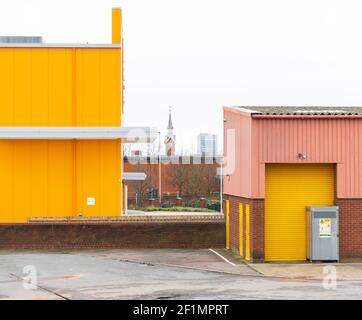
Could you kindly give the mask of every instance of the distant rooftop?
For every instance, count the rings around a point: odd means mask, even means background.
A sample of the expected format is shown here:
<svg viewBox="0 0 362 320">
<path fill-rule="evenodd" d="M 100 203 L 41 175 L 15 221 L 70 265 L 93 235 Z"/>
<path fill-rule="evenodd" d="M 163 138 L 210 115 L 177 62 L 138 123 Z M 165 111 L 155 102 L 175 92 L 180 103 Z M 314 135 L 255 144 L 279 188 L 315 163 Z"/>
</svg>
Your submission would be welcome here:
<svg viewBox="0 0 362 320">
<path fill-rule="evenodd" d="M 362 115 L 362 107 L 349 107 L 345 106 L 343 107 L 335 106 L 331 107 L 327 106 L 322 107 L 308 106 L 299 107 L 295 106 L 257 106 L 243 106 L 239 107 L 234 107 L 242 111 L 249 112 L 253 114 L 270 115 L 332 115 Z"/>
<path fill-rule="evenodd" d="M 0 48 L 119 48 L 122 46 L 119 44 L 99 44 L 77 43 L 76 44 L 70 43 L 44 43 L 41 36 L 0 36 Z"/>
<path fill-rule="evenodd" d="M 40 36 L 0 36 L 0 43 L 12 44 L 15 43 L 19 44 L 34 43 L 42 43 L 42 37 Z"/>
</svg>

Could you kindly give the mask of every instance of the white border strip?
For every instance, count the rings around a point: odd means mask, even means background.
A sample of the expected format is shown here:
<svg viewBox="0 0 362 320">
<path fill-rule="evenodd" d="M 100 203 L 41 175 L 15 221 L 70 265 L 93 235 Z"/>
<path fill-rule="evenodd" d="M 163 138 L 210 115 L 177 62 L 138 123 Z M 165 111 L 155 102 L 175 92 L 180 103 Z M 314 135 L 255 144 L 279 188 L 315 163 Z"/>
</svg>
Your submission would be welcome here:
<svg viewBox="0 0 362 320">
<path fill-rule="evenodd" d="M 124 172 L 123 171 L 122 180 L 139 181 L 144 181 L 147 177 L 146 173 L 142 172 Z"/>
<path fill-rule="evenodd" d="M 209 249 L 209 250 L 221 258 L 226 262 L 233 266 L 235 266 L 235 264 L 231 262 L 220 254 L 214 250 L 210 248 Z"/>
<path fill-rule="evenodd" d="M 0 43 L 0 48 L 122 48 L 121 44 L 74 44 L 68 43 L 70 44 L 64 43 L 57 44 L 37 43 Z"/>
<path fill-rule="evenodd" d="M 153 142 L 157 137 L 157 129 L 152 127 L 34 127 L 18 127 L 0 127 L 0 139 L 124 139 L 124 142 L 132 143 L 149 142 Z"/>
</svg>

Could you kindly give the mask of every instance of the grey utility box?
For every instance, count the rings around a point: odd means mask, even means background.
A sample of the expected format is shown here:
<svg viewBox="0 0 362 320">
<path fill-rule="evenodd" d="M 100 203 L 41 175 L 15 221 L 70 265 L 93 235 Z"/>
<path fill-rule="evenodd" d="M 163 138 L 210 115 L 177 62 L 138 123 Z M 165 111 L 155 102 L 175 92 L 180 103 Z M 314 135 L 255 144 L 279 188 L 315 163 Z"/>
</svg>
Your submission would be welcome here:
<svg viewBox="0 0 362 320">
<path fill-rule="evenodd" d="M 307 259 L 311 261 L 339 261 L 339 208 L 335 206 L 321 207 L 316 206 L 314 207 L 307 207 L 306 214 L 306 242 L 307 246 L 306 250 L 307 254 Z"/>
</svg>

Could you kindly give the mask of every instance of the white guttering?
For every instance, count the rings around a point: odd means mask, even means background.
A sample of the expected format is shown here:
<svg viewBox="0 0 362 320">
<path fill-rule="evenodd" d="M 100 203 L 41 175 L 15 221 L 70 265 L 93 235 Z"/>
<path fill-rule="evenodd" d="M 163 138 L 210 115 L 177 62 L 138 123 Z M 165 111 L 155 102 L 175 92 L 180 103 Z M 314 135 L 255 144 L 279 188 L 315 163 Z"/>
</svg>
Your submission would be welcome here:
<svg viewBox="0 0 362 320">
<path fill-rule="evenodd" d="M 124 172 L 122 176 L 122 180 L 135 181 L 144 181 L 147 177 L 146 173 L 142 172 Z"/>
<path fill-rule="evenodd" d="M 152 127 L 34 127 L 18 127 L 0 127 L 0 139 L 121 139 L 126 143 L 147 143 L 155 141 L 157 137 L 157 129 Z"/>
<path fill-rule="evenodd" d="M 122 48 L 121 44 L 84 44 L 80 43 L 76 44 L 68 43 L 57 43 L 53 44 L 49 43 L 0 43 L 0 48 Z"/>
</svg>

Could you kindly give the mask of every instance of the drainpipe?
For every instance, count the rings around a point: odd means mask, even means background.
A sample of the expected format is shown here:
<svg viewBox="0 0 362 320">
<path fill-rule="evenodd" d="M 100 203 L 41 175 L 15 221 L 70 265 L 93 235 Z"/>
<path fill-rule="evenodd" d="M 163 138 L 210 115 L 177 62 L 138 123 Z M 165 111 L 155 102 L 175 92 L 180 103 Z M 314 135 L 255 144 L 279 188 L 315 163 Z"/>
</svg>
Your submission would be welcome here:
<svg viewBox="0 0 362 320">
<path fill-rule="evenodd" d="M 222 162 L 220 166 L 220 213 L 223 214 L 223 159 L 222 157 Z"/>
<path fill-rule="evenodd" d="M 125 198 L 124 205 L 124 211 L 127 216 L 128 206 L 128 187 L 125 183 L 124 188 L 124 200 Z"/>
</svg>

